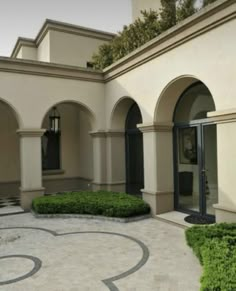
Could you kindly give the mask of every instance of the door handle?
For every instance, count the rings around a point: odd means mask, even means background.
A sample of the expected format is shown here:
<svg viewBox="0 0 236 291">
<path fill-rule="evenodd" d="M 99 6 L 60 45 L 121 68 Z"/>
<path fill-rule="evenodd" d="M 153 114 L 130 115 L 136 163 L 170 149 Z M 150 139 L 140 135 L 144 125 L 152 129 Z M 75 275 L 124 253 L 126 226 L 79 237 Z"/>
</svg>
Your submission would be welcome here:
<svg viewBox="0 0 236 291">
<path fill-rule="evenodd" d="M 201 173 L 204 174 L 209 171 L 207 169 L 203 169 L 202 168 Z"/>
</svg>

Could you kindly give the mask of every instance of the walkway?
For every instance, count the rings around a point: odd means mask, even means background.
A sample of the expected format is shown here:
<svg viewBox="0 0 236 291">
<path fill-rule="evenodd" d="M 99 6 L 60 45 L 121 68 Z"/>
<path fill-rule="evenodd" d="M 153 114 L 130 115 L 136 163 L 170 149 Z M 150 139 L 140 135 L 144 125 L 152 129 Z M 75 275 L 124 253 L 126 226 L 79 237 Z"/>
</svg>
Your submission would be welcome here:
<svg viewBox="0 0 236 291">
<path fill-rule="evenodd" d="M 37 219 L 27 212 L 22 214 L 0 217 L 0 291 L 32 291 L 36 290 L 65 291 L 118 291 L 199 291 L 199 280 L 201 273 L 201 268 L 197 260 L 185 243 L 184 229 L 153 219 L 126 224 L 94 220 L 76 219 Z"/>
</svg>

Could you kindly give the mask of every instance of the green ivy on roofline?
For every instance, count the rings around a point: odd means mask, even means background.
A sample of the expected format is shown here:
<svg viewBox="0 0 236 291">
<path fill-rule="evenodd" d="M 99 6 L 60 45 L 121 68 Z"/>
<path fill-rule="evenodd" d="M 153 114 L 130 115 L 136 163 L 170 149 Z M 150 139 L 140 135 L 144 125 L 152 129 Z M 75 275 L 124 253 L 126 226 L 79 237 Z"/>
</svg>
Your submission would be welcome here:
<svg viewBox="0 0 236 291">
<path fill-rule="evenodd" d="M 98 52 L 92 56 L 92 60 L 95 69 L 103 69 L 130 53 L 136 49 L 175 25 L 179 22 L 194 14 L 200 9 L 205 6 L 216 1 L 217 0 L 204 0 L 201 8 L 197 8 L 196 5 L 197 0 L 161 0 L 162 7 L 159 13 L 153 10 L 145 11 L 141 11 L 142 17 L 135 20 L 132 24 L 123 27 L 123 29 L 111 42 L 101 45 Z"/>
</svg>

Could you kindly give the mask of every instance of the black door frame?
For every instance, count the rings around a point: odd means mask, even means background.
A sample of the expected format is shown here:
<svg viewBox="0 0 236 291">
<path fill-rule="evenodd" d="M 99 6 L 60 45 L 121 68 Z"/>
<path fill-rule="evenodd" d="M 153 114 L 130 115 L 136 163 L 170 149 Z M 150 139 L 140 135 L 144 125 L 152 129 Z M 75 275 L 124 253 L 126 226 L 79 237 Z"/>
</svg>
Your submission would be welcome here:
<svg viewBox="0 0 236 291">
<path fill-rule="evenodd" d="M 140 113 L 140 120 L 135 120 L 136 126 L 138 123 L 142 123 L 142 118 L 140 110 L 137 104 L 135 102 L 130 108 L 128 112 L 126 117 L 125 128 L 125 159 L 126 179 L 126 192 L 130 194 L 139 195 L 141 195 L 141 190 L 144 186 L 144 166 L 143 145 L 143 135 L 141 131 L 136 127 L 129 128 L 128 119 L 130 113 L 135 106 L 139 111 Z M 131 157 L 130 150 L 130 143 L 129 141 L 135 136 L 140 136 L 142 143 L 142 150 L 140 153 L 141 156 L 139 156 L 142 160 L 142 168 L 140 169 L 142 172 L 142 181 L 140 181 L 140 185 L 141 189 L 137 193 L 133 191 L 131 181 L 131 174 L 130 170 L 131 166 L 131 162 L 130 155 Z"/>
<path fill-rule="evenodd" d="M 175 210 L 190 214 L 196 214 L 213 217 L 211 215 L 206 213 L 207 209 L 206 203 L 206 199 L 205 186 L 206 178 L 205 171 L 206 173 L 205 165 L 205 161 L 204 156 L 205 158 L 204 135 L 204 127 L 206 126 L 215 125 L 215 123 L 208 119 L 197 120 L 191 121 L 187 123 L 175 123 L 173 130 L 173 142 L 174 164 L 174 206 Z M 177 141 L 178 135 L 178 129 L 183 128 L 189 128 L 194 126 L 197 130 L 197 146 L 198 164 L 199 186 L 199 212 L 188 209 L 182 208 L 179 205 L 179 188 L 178 165 L 178 145 Z"/>
<path fill-rule="evenodd" d="M 126 130 L 125 135 L 125 146 L 126 150 L 125 152 L 126 158 L 125 156 L 126 176 L 126 192 L 128 193 L 132 192 L 131 187 L 130 167 L 131 163 L 130 158 L 130 154 L 129 139 L 133 137 L 131 136 L 139 135 L 141 136 L 142 134 L 139 129 L 128 129 L 130 130 Z M 135 193 L 136 195 L 141 194 L 141 190 L 140 193 Z M 143 173 L 143 169 L 139 169 L 142 171 Z M 135 194 L 134 193 L 130 193 L 133 194 Z M 144 153 L 139 153 L 142 154 Z M 143 160 L 143 157 L 142 158 Z"/>
</svg>

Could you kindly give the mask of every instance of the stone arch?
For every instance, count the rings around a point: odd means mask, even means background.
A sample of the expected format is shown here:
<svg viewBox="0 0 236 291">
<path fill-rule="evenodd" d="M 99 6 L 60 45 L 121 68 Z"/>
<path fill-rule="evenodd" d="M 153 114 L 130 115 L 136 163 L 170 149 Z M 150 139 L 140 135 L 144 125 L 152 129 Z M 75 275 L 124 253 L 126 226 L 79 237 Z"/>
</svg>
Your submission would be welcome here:
<svg viewBox="0 0 236 291">
<path fill-rule="evenodd" d="M 154 120 L 157 123 L 172 123 L 175 109 L 177 103 L 180 97 L 187 88 L 195 83 L 200 82 L 204 84 L 208 89 L 210 91 L 206 84 L 203 81 L 196 77 L 191 75 L 185 75 L 178 77 L 168 83 L 164 89 L 162 91 L 158 99 L 157 104 L 155 109 Z"/>
<path fill-rule="evenodd" d="M 142 115 L 142 113 L 141 109 L 139 105 L 133 98 L 129 97 L 122 97 L 116 102 L 112 110 L 110 120 L 110 129 L 115 130 L 124 130 L 125 128 L 125 123 L 128 112 L 132 105 L 136 103 Z M 143 120 L 143 115 L 142 118 Z"/>
<path fill-rule="evenodd" d="M 184 75 L 176 78 L 169 82 L 162 91 L 158 99 L 154 114 L 156 149 L 155 147 L 156 155 L 156 169 L 157 169 L 155 190 L 159 193 L 156 197 L 157 213 L 161 213 L 174 210 L 174 171 L 175 167 L 173 150 L 174 148 L 173 129 L 174 123 L 174 117 L 176 106 L 181 98 L 181 97 L 186 90 L 195 84 L 201 83 L 207 87 L 204 82 L 195 76 L 189 75 Z"/>
<path fill-rule="evenodd" d="M 90 119 L 91 125 L 92 130 L 94 130 L 96 126 L 96 117 L 94 112 L 86 105 L 80 102 L 72 100 L 64 100 L 60 101 L 50 105 L 47 109 L 46 112 L 43 117 L 41 121 L 41 128 L 43 125 L 43 121 L 44 123 L 45 118 L 49 113 L 52 108 L 55 107 L 59 106 L 62 104 L 71 104 L 77 106 L 81 109 L 80 110 L 88 115 Z"/>
<path fill-rule="evenodd" d="M 140 194 L 140 191 L 143 187 L 143 135 L 137 127 L 137 123 L 142 123 L 143 117 L 139 106 L 135 100 L 130 97 L 123 97 L 118 100 L 114 106 L 111 114 L 110 123 L 109 146 L 110 150 L 109 165 L 109 179 L 112 183 L 115 181 L 123 181 L 123 188 L 116 188 L 123 192 L 124 190 L 130 194 Z"/>
<path fill-rule="evenodd" d="M 1 98 L 0 99 L 0 133 L 1 137 L 0 150 L 0 161 L 1 159 L 0 168 L 0 197 L 18 196 L 19 192 L 20 180 L 20 157 L 19 142 L 19 138 L 17 134 L 17 130 L 22 126 L 22 121 L 20 116 L 14 106 L 13 106 L 8 102 Z"/>
<path fill-rule="evenodd" d="M 21 117 L 17 109 L 9 102 L 3 98 L 0 97 L 0 103 L 5 104 L 5 106 L 7 106 L 11 111 L 14 116 L 14 117 L 17 122 L 18 129 L 19 128 L 23 127 L 23 122 Z"/>
</svg>

